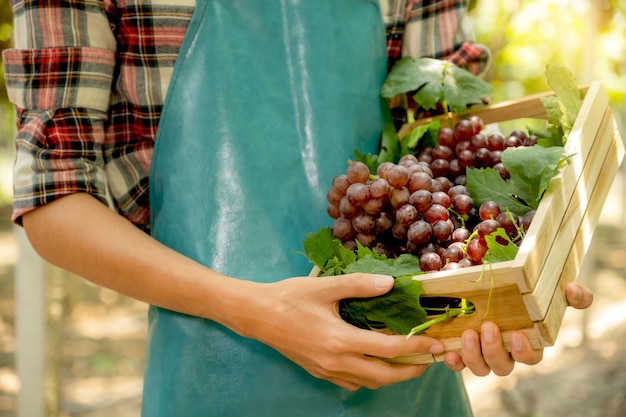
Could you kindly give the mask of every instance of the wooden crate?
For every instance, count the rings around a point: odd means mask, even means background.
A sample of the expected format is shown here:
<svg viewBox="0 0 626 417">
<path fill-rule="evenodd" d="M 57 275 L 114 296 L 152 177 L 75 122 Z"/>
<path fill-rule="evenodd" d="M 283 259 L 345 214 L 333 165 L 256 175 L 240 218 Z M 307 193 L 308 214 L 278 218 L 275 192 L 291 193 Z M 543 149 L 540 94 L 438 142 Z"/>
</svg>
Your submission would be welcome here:
<svg viewBox="0 0 626 417">
<path fill-rule="evenodd" d="M 424 334 L 443 340 L 448 351 L 461 351 L 461 333 L 467 328 L 480 332 L 480 325 L 486 320 L 496 322 L 501 329 L 507 349 L 511 331 L 523 331 L 535 348 L 548 347 L 555 343 L 567 305 L 564 291 L 567 284 L 576 280 L 610 188 L 624 156 L 624 146 L 608 104 L 608 100 L 599 82 L 593 82 L 586 90 L 583 104 L 565 146 L 565 155 L 571 155 L 571 160 L 552 181 L 539 206 L 533 221 L 514 260 L 487 265 L 482 265 L 451 271 L 443 271 L 416 276 L 424 285 L 424 297 L 437 296 L 467 298 L 477 307 L 474 314 L 455 318 L 431 327 Z M 545 93 L 489 106 L 457 116 L 462 119 L 472 114 L 478 114 L 486 124 L 525 118 L 547 118 L 540 98 L 551 93 Z M 444 355 L 428 355 L 398 357 L 395 362 L 412 363 L 426 363 L 442 360 Z"/>
<path fill-rule="evenodd" d="M 555 343 L 567 305 L 564 291 L 568 283 L 576 280 L 609 191 L 625 153 L 624 146 L 600 81 L 580 90 L 585 94 L 583 103 L 565 146 L 564 153 L 572 157 L 570 161 L 552 181 L 543 197 L 530 227 L 514 260 L 453 270 L 422 274 L 414 278 L 422 282 L 424 289 L 423 297 L 442 297 L 465 298 L 474 303 L 475 311 L 472 315 L 456 317 L 431 327 L 423 334 L 442 340 L 448 351 L 461 351 L 461 333 L 468 328 L 479 332 L 483 321 L 494 321 L 500 328 L 508 349 L 511 331 L 521 331 L 526 335 L 534 348 L 548 347 Z M 541 98 L 553 94 L 549 92 L 487 106 L 454 116 L 453 122 L 476 114 L 487 124 L 530 118 L 547 119 Z M 428 363 L 443 360 L 444 355 L 418 354 L 396 358 L 392 361 L 403 363 Z M 414 126 L 406 126 L 399 132 L 400 137 Z M 318 269 L 314 268 L 311 274 L 317 276 Z M 430 121 L 421 119 L 417 124 Z"/>
</svg>

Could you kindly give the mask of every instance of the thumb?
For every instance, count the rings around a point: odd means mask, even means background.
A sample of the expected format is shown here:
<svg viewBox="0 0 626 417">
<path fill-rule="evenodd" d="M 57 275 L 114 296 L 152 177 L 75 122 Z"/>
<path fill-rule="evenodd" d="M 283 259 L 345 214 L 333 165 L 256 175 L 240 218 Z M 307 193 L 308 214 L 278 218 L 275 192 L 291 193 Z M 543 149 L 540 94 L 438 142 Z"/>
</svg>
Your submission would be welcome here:
<svg viewBox="0 0 626 417">
<path fill-rule="evenodd" d="M 394 282 L 393 277 L 386 275 L 378 275 L 362 273 L 355 273 L 337 276 L 333 284 L 333 293 L 338 299 L 349 298 L 367 298 L 382 295 L 388 292 L 393 288 Z"/>
</svg>

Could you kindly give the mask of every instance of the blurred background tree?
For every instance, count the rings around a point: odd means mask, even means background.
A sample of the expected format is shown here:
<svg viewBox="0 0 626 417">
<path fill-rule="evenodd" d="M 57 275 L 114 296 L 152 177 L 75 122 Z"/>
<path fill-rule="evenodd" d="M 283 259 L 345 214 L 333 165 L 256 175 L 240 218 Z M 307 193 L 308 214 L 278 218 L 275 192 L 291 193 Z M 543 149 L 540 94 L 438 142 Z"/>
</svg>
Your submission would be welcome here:
<svg viewBox="0 0 626 417">
<path fill-rule="evenodd" d="M 11 165 L 13 158 L 13 150 L 12 141 L 14 134 L 14 112 L 8 100 L 4 80 L 4 74 L 2 65 L 0 65 L 0 205 L 9 204 L 10 200 L 11 186 Z M 10 6 L 8 0 L 0 0 L 0 51 L 10 47 L 12 34 L 12 18 Z M 0 55 L 0 64 L 2 60 Z"/>
</svg>

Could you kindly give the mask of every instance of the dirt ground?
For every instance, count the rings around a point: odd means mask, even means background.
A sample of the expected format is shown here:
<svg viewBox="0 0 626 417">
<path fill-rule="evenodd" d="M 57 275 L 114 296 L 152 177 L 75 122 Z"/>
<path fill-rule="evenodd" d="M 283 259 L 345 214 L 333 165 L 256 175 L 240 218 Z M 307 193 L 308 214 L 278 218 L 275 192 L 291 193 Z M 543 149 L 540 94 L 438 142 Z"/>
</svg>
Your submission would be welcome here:
<svg viewBox="0 0 626 417">
<path fill-rule="evenodd" d="M 626 250 L 621 209 L 623 199 L 620 185 L 612 196 L 617 199 L 604 216 L 610 220 L 602 223 L 598 229 L 584 280 L 595 292 L 595 304 L 584 312 L 568 310 L 556 346 L 546 349 L 544 361 L 537 367 L 519 366 L 510 376 L 502 378 L 494 376 L 480 378 L 464 374 L 476 417 L 615 417 L 626 416 Z M 61 417 L 139 417 L 146 324 L 146 307 L 142 304 L 88 284 L 73 276 L 65 276 L 63 306 L 65 313 L 60 330 L 63 343 L 60 353 L 61 411 Z M 0 217 L 0 417 L 16 416 L 16 396 L 19 389 L 19 380 L 15 370 L 15 313 L 13 272 L 18 255 L 15 236 L 8 220 L 8 208 L 1 208 Z"/>
</svg>

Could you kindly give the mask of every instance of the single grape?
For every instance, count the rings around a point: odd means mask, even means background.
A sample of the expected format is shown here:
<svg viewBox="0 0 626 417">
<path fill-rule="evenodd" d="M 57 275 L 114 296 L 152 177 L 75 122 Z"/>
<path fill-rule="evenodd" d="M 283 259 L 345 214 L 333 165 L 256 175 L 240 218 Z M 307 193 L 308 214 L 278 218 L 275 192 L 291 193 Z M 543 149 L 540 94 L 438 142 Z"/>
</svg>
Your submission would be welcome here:
<svg viewBox="0 0 626 417">
<path fill-rule="evenodd" d="M 468 244 L 466 253 L 468 258 L 473 262 L 477 263 L 481 263 L 484 256 L 488 249 L 487 245 L 479 239 L 472 239 Z"/>
<path fill-rule="evenodd" d="M 395 239 L 399 241 L 403 241 L 407 238 L 407 234 L 408 232 L 407 227 L 397 222 L 392 225 L 392 234 Z"/>
<path fill-rule="evenodd" d="M 409 199 L 409 203 L 413 205 L 417 210 L 418 212 L 423 213 L 433 204 L 432 197 L 432 193 L 426 189 L 422 189 L 414 192 L 410 195 Z"/>
<path fill-rule="evenodd" d="M 458 156 L 462 151 L 466 150 L 470 150 L 471 145 L 469 140 L 465 141 L 462 141 L 458 143 L 457 144 L 455 147 L 455 154 Z"/>
<path fill-rule="evenodd" d="M 523 140 L 519 137 L 514 135 L 510 135 L 505 141 L 505 148 L 516 147 L 522 146 L 523 142 Z"/>
<path fill-rule="evenodd" d="M 458 159 L 459 158 L 456 158 L 449 162 L 449 174 L 450 178 L 456 178 L 457 176 L 465 174 L 466 171 L 464 167 L 461 167 L 460 163 Z"/>
<path fill-rule="evenodd" d="M 465 243 L 470 236 L 471 234 L 470 230 L 464 227 L 457 227 L 459 228 L 455 228 L 452 235 L 452 239 L 454 242 Z"/>
<path fill-rule="evenodd" d="M 461 264 L 457 262 L 447 262 L 449 263 L 445 263 L 442 268 L 443 271 L 456 270 L 462 268 Z"/>
<path fill-rule="evenodd" d="M 452 262 L 456 263 L 463 259 L 465 255 L 464 250 L 460 246 L 456 245 L 451 245 L 444 249 L 442 257 L 444 264 Z"/>
<path fill-rule="evenodd" d="M 404 226 L 408 227 L 409 225 L 413 223 L 418 216 L 418 212 L 416 208 L 411 204 L 403 204 L 396 212 L 396 221 Z"/>
<path fill-rule="evenodd" d="M 432 235 L 441 242 L 446 242 L 450 240 L 452 236 L 453 226 L 447 221 L 443 220 L 439 220 L 432 224 Z"/>
<path fill-rule="evenodd" d="M 497 202 L 491 201 L 485 201 L 480 205 L 479 210 L 479 215 L 482 220 L 493 219 L 497 218 L 501 211 L 500 207 Z"/>
<path fill-rule="evenodd" d="M 387 161 L 380 164 L 377 169 L 377 176 L 381 178 L 386 179 L 386 175 L 388 170 L 395 165 L 391 162 Z"/>
<path fill-rule="evenodd" d="M 355 251 L 358 249 L 356 242 L 354 239 L 350 239 L 342 242 L 343 246 L 347 249 L 354 252 Z"/>
<path fill-rule="evenodd" d="M 372 215 L 379 214 L 382 210 L 384 206 L 384 201 L 381 199 L 376 199 L 370 198 L 362 207 L 363 210 L 367 213 Z"/>
<path fill-rule="evenodd" d="M 420 265 L 420 269 L 425 272 L 435 271 L 439 271 L 443 265 L 441 257 L 438 254 L 430 252 L 432 253 L 427 253 L 421 256 L 419 260 Z"/>
<path fill-rule="evenodd" d="M 476 133 L 480 133 L 484 127 L 484 124 L 483 119 L 476 115 L 473 115 L 469 117 L 469 121 L 470 121 L 474 129 L 475 134 Z"/>
<path fill-rule="evenodd" d="M 439 191 L 432 193 L 432 202 L 435 204 L 441 205 L 447 209 L 451 206 L 452 202 L 451 198 L 449 196 L 446 192 L 442 191 Z"/>
<path fill-rule="evenodd" d="M 510 178 L 510 174 L 508 170 L 505 167 L 502 162 L 500 162 L 493 165 L 493 169 L 497 171 L 500 175 L 502 179 L 506 180 Z"/>
<path fill-rule="evenodd" d="M 432 204 L 426 211 L 424 214 L 424 217 L 426 221 L 432 224 L 439 220 L 444 220 L 444 221 L 449 219 L 449 212 L 447 208 L 441 205 L 437 204 Z"/>
<path fill-rule="evenodd" d="M 497 151 L 495 150 L 501 151 L 505 149 L 505 141 L 503 136 L 499 133 L 494 133 L 490 135 L 489 135 L 487 139 L 487 148 L 491 151 Z"/>
<path fill-rule="evenodd" d="M 357 233 L 355 239 L 360 242 L 363 246 L 370 248 L 375 244 L 376 238 L 374 235 L 367 234 L 361 233 Z"/>
<path fill-rule="evenodd" d="M 381 212 L 378 216 L 375 217 L 375 232 L 377 236 L 383 235 L 392 228 L 393 224 L 393 218 L 389 213 L 385 212 Z"/>
<path fill-rule="evenodd" d="M 537 144 L 538 138 L 536 135 L 529 135 L 528 137 L 524 139 L 523 144 L 523 146 L 533 146 Z"/>
<path fill-rule="evenodd" d="M 344 241 L 354 238 L 355 232 L 351 220 L 347 218 L 343 217 L 338 217 L 333 223 L 331 227 L 331 232 L 334 238 Z"/>
<path fill-rule="evenodd" d="M 363 183 L 358 183 L 358 182 L 350 185 L 346 191 L 346 195 L 345 196 L 348 200 L 353 206 L 360 207 L 364 205 L 370 198 L 369 194 L 369 190 L 367 186 Z"/>
<path fill-rule="evenodd" d="M 496 218 L 495 218 L 501 226 L 505 231 L 509 237 L 514 238 L 518 235 L 518 231 L 517 226 L 519 223 L 519 217 L 513 213 L 507 212 L 500 212 Z"/>
<path fill-rule="evenodd" d="M 468 119 L 464 119 L 459 121 L 455 124 L 454 131 L 455 138 L 457 142 L 464 141 L 469 141 L 472 136 L 476 133 L 475 129 L 472 123 Z"/>
<path fill-rule="evenodd" d="M 475 166 L 479 168 L 491 167 L 493 162 L 492 163 L 492 158 L 491 153 L 488 149 L 483 147 L 476 150 L 474 156 Z"/>
<path fill-rule="evenodd" d="M 462 168 L 470 168 L 475 166 L 474 152 L 468 149 L 462 151 L 458 154 L 458 158 L 459 164 Z"/>
<path fill-rule="evenodd" d="M 484 241 L 485 236 L 489 235 L 497 230 L 501 226 L 495 219 L 491 219 L 484 220 L 477 225 L 477 231 L 479 238 Z"/>
<path fill-rule="evenodd" d="M 360 208 L 351 204 L 347 197 L 343 197 L 340 202 L 339 207 L 340 212 L 342 216 L 349 218 L 351 218 L 358 214 L 360 212 Z"/>
<path fill-rule="evenodd" d="M 457 194 L 452 198 L 453 204 L 453 210 L 459 214 L 469 214 L 474 207 L 472 198 L 468 195 L 464 194 Z"/>
<path fill-rule="evenodd" d="M 369 193 L 371 198 L 378 199 L 388 196 L 391 187 L 388 182 L 388 181 L 383 178 L 375 178 L 369 185 Z"/>
<path fill-rule="evenodd" d="M 365 184 L 369 178 L 370 174 L 369 168 L 363 163 L 359 161 L 350 161 L 350 162 L 346 170 L 346 175 L 351 184 L 357 183 L 361 183 Z"/>
<path fill-rule="evenodd" d="M 336 189 L 340 194 L 344 194 L 344 196 L 347 189 L 350 185 L 351 184 L 346 174 L 340 174 L 333 179 L 332 184 L 332 188 Z"/>
<path fill-rule="evenodd" d="M 453 198 L 458 194 L 463 194 L 469 196 L 470 196 L 470 193 L 467 187 L 460 185 L 456 185 L 452 187 L 451 187 L 447 194 L 452 198 Z"/>
<path fill-rule="evenodd" d="M 433 160 L 439 159 L 443 159 L 448 161 L 448 162 L 453 159 L 455 154 L 452 148 L 448 146 L 440 145 L 435 147 L 434 147 L 432 151 L 432 156 Z"/>
<path fill-rule="evenodd" d="M 442 176 L 441 177 L 437 177 L 433 180 L 440 184 L 440 190 L 438 191 L 441 191 L 447 194 L 449 190 L 454 184 L 449 178 Z"/>
<path fill-rule="evenodd" d="M 340 214 L 339 206 L 334 204 L 329 203 L 327 206 L 327 213 L 331 218 L 336 219 L 340 217 L 341 213 Z"/>
<path fill-rule="evenodd" d="M 400 188 L 406 186 L 409 180 L 409 172 L 407 168 L 401 165 L 395 165 L 387 170 L 386 179 L 391 187 L 396 188 Z"/>
<path fill-rule="evenodd" d="M 375 227 L 375 222 L 374 218 L 370 215 L 366 213 L 360 213 L 353 218 L 352 219 L 352 225 L 354 229 L 357 233 L 369 234 L 373 234 Z"/>
<path fill-rule="evenodd" d="M 400 188 L 392 188 L 390 192 L 390 202 L 393 207 L 398 208 L 404 204 L 408 203 L 410 195 L 409 190 L 405 187 Z"/>
<path fill-rule="evenodd" d="M 440 130 L 437 136 L 437 140 L 440 145 L 447 146 L 453 148 L 456 144 L 454 135 L 454 131 L 451 127 L 444 126 Z"/>
<path fill-rule="evenodd" d="M 470 148 L 469 150 L 475 151 L 481 148 L 486 148 L 488 145 L 488 138 L 484 134 L 480 133 L 473 135 L 470 140 Z"/>
<path fill-rule="evenodd" d="M 431 224 L 423 220 L 417 220 L 409 226 L 406 232 L 406 238 L 411 242 L 417 245 L 421 245 L 427 243 L 431 239 L 432 235 L 432 228 Z"/>
<path fill-rule="evenodd" d="M 408 186 L 408 189 L 411 193 L 420 190 L 431 190 L 432 186 L 432 176 L 424 172 L 416 172 L 410 175 Z"/>
<path fill-rule="evenodd" d="M 449 173 L 449 169 L 450 163 L 448 160 L 439 158 L 441 159 L 436 159 L 432 161 L 431 165 L 431 169 L 434 177 L 446 177 Z"/>
<path fill-rule="evenodd" d="M 415 164 L 419 161 L 418 160 L 416 156 L 411 154 L 406 154 L 399 158 L 398 165 L 404 166 L 408 168 L 410 166 Z"/>
<path fill-rule="evenodd" d="M 345 193 L 343 193 L 339 192 L 336 188 L 332 187 L 327 193 L 326 197 L 328 202 L 332 204 L 338 205 L 342 198 L 344 197 Z"/>
<path fill-rule="evenodd" d="M 528 231 L 528 227 L 529 228 L 536 213 L 536 211 L 534 210 L 530 210 L 521 218 L 520 223 L 520 224 L 525 232 Z"/>
</svg>

